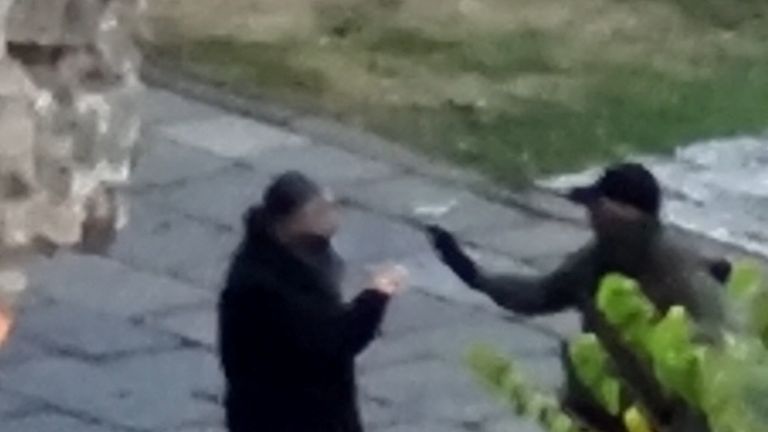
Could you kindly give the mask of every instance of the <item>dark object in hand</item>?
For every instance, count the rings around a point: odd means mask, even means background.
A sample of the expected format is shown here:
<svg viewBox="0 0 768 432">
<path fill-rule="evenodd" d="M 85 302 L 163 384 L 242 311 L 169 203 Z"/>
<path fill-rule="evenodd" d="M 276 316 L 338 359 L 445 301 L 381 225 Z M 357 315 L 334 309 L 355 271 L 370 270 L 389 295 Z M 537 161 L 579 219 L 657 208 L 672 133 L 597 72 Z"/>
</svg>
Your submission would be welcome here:
<svg viewBox="0 0 768 432">
<path fill-rule="evenodd" d="M 458 243 L 453 235 L 448 231 L 437 225 L 429 225 L 426 229 L 433 247 L 439 252 L 444 255 L 446 252 L 450 252 L 459 248 Z"/>
<path fill-rule="evenodd" d="M 470 257 L 465 254 L 462 250 L 453 234 L 441 227 L 436 225 L 430 225 L 425 228 L 429 238 L 434 248 L 443 262 L 463 281 L 471 287 L 476 287 L 478 282 L 479 272 L 475 264 Z"/>
<path fill-rule="evenodd" d="M 709 268 L 710 274 L 717 280 L 721 283 L 725 284 L 729 281 L 732 269 L 732 265 L 728 260 L 724 259 L 719 259 L 710 263 Z"/>
</svg>

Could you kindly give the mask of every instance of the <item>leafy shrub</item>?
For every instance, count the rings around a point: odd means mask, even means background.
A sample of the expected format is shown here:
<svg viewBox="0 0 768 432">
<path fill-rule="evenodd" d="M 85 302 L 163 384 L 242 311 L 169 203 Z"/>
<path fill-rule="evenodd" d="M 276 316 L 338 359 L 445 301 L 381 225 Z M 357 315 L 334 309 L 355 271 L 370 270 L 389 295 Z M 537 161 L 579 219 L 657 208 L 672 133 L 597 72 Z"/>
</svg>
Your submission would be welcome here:
<svg viewBox="0 0 768 432">
<path fill-rule="evenodd" d="M 727 305 L 738 321 L 724 331 L 722 340 L 716 343 L 705 343 L 697 341 L 694 324 L 683 307 L 675 306 L 662 315 L 645 298 L 636 282 L 619 275 L 609 275 L 602 281 L 597 298 L 597 306 L 608 322 L 617 330 L 634 354 L 648 365 L 668 397 L 682 400 L 686 412 L 700 413 L 705 422 L 675 419 L 671 423 L 636 399 L 626 407 L 620 405 L 621 388 L 630 385 L 625 378 L 615 372 L 613 360 L 594 334 L 582 334 L 571 343 L 569 353 L 578 378 L 591 392 L 608 414 L 622 414 L 627 432 L 759 432 L 768 422 L 768 288 L 764 285 L 759 267 L 750 263 L 739 263 L 735 267 L 727 288 Z M 573 432 L 587 429 L 578 419 L 563 411 L 554 397 L 536 393 L 524 385 L 514 364 L 488 347 L 474 347 L 469 354 L 470 365 L 478 377 L 501 398 L 512 404 L 518 413 L 533 416 L 548 432 Z"/>
</svg>

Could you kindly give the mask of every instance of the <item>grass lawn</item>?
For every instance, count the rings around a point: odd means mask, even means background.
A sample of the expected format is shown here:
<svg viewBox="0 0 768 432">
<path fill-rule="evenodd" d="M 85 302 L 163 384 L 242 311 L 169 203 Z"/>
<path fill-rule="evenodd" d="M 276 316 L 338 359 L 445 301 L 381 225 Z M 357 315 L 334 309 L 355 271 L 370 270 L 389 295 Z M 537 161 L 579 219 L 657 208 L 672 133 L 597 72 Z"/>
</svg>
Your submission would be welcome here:
<svg viewBox="0 0 768 432">
<path fill-rule="evenodd" d="M 150 4 L 150 23 L 156 31 L 147 51 L 157 59 L 239 92 L 266 94 L 284 103 L 309 107 L 375 131 L 427 153 L 464 164 L 513 186 L 533 177 L 572 169 L 638 152 L 663 152 L 700 138 L 764 130 L 768 125 L 768 2 L 763 0 L 217 0 L 153 0 Z"/>
</svg>

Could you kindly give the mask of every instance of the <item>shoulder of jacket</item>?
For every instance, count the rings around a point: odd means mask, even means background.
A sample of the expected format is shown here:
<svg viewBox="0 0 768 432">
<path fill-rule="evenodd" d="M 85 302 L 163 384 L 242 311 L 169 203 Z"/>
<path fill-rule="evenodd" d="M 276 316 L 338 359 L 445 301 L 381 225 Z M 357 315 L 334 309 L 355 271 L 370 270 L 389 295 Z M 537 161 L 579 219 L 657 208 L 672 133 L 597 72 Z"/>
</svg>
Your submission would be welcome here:
<svg viewBox="0 0 768 432">
<path fill-rule="evenodd" d="M 704 256 L 699 250 L 695 249 L 691 242 L 682 235 L 666 228 L 660 236 L 655 245 L 655 251 L 663 255 L 668 258 L 678 260 L 682 262 L 698 262 L 703 260 Z"/>
</svg>

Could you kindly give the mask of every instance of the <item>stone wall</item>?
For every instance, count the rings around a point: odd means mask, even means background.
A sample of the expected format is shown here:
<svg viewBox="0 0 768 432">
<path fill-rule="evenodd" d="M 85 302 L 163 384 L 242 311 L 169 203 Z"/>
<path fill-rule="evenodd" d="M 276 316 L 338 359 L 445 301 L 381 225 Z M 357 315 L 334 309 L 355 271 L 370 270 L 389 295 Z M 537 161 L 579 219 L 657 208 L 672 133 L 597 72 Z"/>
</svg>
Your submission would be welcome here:
<svg viewBox="0 0 768 432">
<path fill-rule="evenodd" d="M 139 79 L 140 55 L 134 43 L 144 0 L 0 0 L 0 303 L 9 304 L 26 285 L 22 268 L 30 256 L 52 252 L 61 247 L 75 247 L 85 251 L 98 252 L 108 245 L 115 231 L 124 220 L 124 207 L 120 198 L 120 189 L 129 178 L 140 125 L 138 105 L 142 88 Z"/>
</svg>

